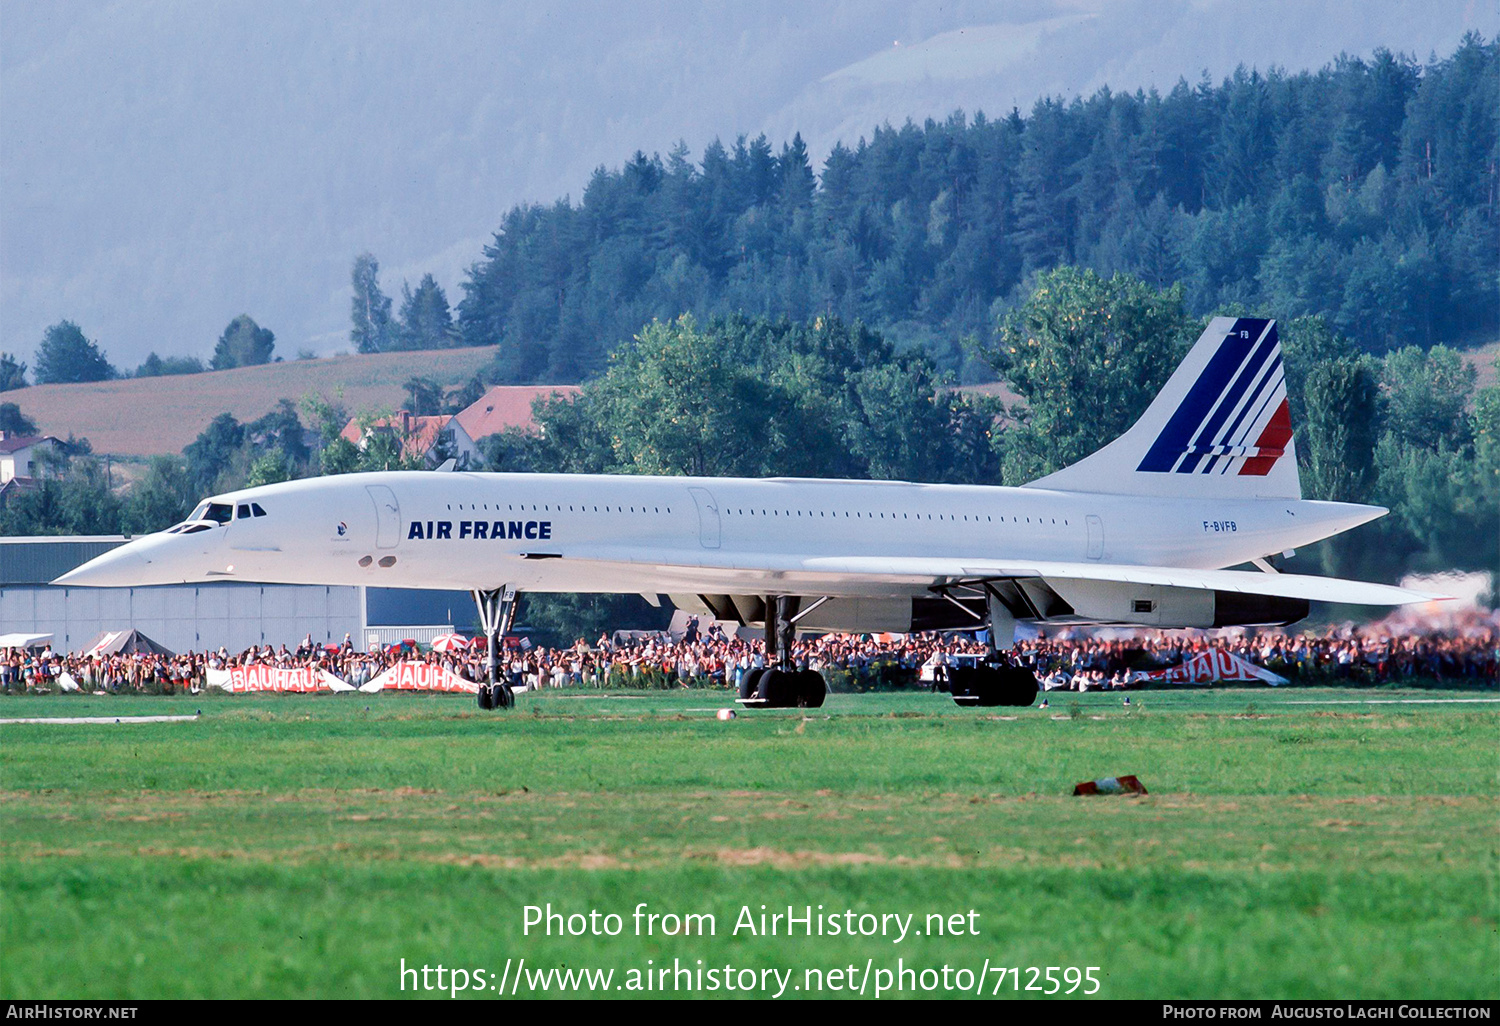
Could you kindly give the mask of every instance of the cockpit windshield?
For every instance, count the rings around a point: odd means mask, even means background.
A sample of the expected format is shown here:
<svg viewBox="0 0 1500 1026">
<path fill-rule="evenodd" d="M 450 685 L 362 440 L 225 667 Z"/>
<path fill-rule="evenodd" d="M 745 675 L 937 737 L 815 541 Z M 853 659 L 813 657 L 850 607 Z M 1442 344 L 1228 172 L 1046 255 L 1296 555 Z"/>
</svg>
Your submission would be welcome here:
<svg viewBox="0 0 1500 1026">
<path fill-rule="evenodd" d="M 198 505 L 180 527 L 205 521 L 219 525 L 224 525 L 235 519 L 236 508 L 233 504 L 204 501 Z M 238 519 L 267 516 L 265 512 L 258 503 L 242 503 L 238 505 Z M 174 533 L 196 533 L 194 532 L 177 532 L 175 528 Z M 205 525 L 199 529 L 207 529 Z"/>
</svg>

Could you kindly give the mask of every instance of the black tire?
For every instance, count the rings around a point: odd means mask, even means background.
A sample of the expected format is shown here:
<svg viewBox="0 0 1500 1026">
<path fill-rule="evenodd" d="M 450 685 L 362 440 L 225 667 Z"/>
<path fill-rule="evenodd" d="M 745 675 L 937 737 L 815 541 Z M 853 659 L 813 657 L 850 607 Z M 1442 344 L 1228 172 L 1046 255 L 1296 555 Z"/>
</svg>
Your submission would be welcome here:
<svg viewBox="0 0 1500 1026">
<path fill-rule="evenodd" d="M 799 691 L 798 706 L 806 708 L 820 708 L 824 703 L 827 692 L 826 683 L 822 675 L 815 671 L 805 670 L 798 674 Z"/>
<path fill-rule="evenodd" d="M 480 683 L 477 695 L 477 701 L 478 707 L 482 710 L 488 710 L 493 708 L 492 694 L 489 685 L 485 683 Z"/>
<path fill-rule="evenodd" d="M 739 698 L 748 699 L 755 697 L 757 686 L 761 677 L 765 672 L 764 668 L 750 668 L 744 673 L 741 679 L 739 689 Z"/>
<path fill-rule="evenodd" d="M 1000 700 L 998 704 L 1007 706 L 1028 707 L 1033 704 L 1039 691 L 1039 687 L 1034 672 L 1024 667 L 1002 667 L 995 671 L 998 677 L 997 690 Z"/>
<path fill-rule="evenodd" d="M 956 702 L 965 705 L 986 705 L 995 703 L 986 701 L 989 690 L 986 686 L 986 674 L 981 668 L 975 667 L 956 666 L 947 668 L 947 688 Z"/>
<path fill-rule="evenodd" d="M 759 696 L 766 700 L 767 706 L 773 708 L 789 708 L 797 705 L 799 688 L 797 674 L 777 669 L 767 669 L 761 676 L 758 683 Z"/>
<path fill-rule="evenodd" d="M 1025 668 L 1002 666 L 956 667 L 950 670 L 950 682 L 954 699 L 962 704 L 986 707 L 1007 706 L 1030 706 L 1034 701 L 1039 689 L 1033 672 Z"/>
<path fill-rule="evenodd" d="M 514 691 L 507 685 L 503 683 L 497 682 L 495 686 L 496 696 L 494 704 L 496 708 L 512 708 L 515 703 Z"/>
</svg>

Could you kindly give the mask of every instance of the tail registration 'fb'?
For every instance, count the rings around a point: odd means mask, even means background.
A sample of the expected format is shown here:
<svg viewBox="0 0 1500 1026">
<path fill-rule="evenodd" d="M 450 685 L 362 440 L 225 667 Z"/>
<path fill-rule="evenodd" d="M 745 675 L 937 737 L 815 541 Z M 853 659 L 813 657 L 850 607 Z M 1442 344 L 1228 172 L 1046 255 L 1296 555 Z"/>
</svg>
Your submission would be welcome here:
<svg viewBox="0 0 1500 1026">
<path fill-rule="evenodd" d="M 1215 318 L 1139 420 L 1122 436 L 1081 461 L 1031 483 L 1027 487 L 1122 494 L 1214 498 L 1301 498 L 1281 352 L 1275 322 L 1263 318 Z"/>
</svg>

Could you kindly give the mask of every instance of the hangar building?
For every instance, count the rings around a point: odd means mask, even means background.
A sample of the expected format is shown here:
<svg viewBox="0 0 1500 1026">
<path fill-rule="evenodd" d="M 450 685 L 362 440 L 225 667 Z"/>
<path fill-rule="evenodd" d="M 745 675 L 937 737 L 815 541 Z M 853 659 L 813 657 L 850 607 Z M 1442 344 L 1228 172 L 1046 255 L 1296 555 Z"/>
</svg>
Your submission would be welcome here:
<svg viewBox="0 0 1500 1026">
<path fill-rule="evenodd" d="M 424 642 L 437 634 L 468 627 L 476 614 L 467 593 L 339 586 L 280 585 L 231 582 L 128 588 L 57 588 L 48 582 L 130 539 L 123 536 L 73 536 L 69 537 L 0 537 L 0 633 L 51 633 L 58 651 L 78 651 L 106 630 L 137 629 L 176 652 L 226 648 L 235 653 L 253 645 L 294 646 L 310 634 L 316 642 L 338 644 L 348 633 L 361 650 L 409 637 Z"/>
</svg>

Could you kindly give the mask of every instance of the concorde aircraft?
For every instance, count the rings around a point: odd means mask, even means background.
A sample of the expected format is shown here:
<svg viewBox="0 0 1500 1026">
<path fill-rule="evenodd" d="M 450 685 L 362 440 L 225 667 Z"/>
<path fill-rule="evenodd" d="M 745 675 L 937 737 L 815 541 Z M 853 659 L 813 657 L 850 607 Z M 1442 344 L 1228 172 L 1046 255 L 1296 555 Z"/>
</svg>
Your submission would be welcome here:
<svg viewBox="0 0 1500 1026">
<path fill-rule="evenodd" d="M 1071 466 L 1017 488 L 836 480 L 408 472 L 365 473 L 285 482 L 216 495 L 202 502 L 185 522 L 103 554 L 53 582 L 72 587 L 239 581 L 464 589 L 473 592 L 489 643 L 489 681 L 479 692 L 482 707 L 511 705 L 511 691 L 496 675 L 495 641 L 509 626 L 522 591 L 667 594 L 679 608 L 765 628 L 772 666 L 747 675 L 740 698 L 746 705 L 820 706 L 826 691 L 820 674 L 796 670 L 790 653 L 797 630 L 877 631 L 988 628 L 993 658 L 954 675 L 951 690 L 961 704 L 1031 704 L 1038 690 L 1032 673 L 1007 661 L 1017 623 L 1210 627 L 1289 624 L 1307 615 L 1310 600 L 1389 606 L 1441 597 L 1378 584 L 1280 573 L 1267 560 L 1386 514 L 1376 506 L 1302 500 L 1276 323 L 1254 318 L 1216 318 L 1141 417 L 1124 435 Z"/>
</svg>

